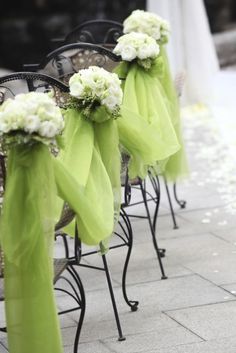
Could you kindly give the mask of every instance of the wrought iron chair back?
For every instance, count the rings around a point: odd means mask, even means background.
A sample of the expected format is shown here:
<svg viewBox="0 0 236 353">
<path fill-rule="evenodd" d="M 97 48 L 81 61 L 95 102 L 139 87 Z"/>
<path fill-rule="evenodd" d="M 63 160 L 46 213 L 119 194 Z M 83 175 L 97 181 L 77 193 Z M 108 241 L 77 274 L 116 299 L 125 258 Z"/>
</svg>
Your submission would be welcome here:
<svg viewBox="0 0 236 353">
<path fill-rule="evenodd" d="M 71 43 L 73 44 L 68 44 L 56 49 L 47 55 L 43 61 L 39 64 L 27 65 L 27 69 L 38 71 L 51 76 L 67 84 L 71 76 L 75 73 L 82 69 L 85 69 L 91 66 L 95 66 L 102 67 L 108 71 L 112 71 L 119 62 L 120 62 L 121 58 L 110 51 L 100 46 L 92 44 L 86 43 Z"/>
<path fill-rule="evenodd" d="M 110 20 L 103 20 L 97 19 L 99 20 L 93 20 L 87 21 L 79 25 L 66 35 L 64 43 L 70 43 L 81 42 L 97 44 L 109 48 L 111 48 L 115 46 L 119 37 L 123 34 L 123 25 L 118 22 Z"/>
<path fill-rule="evenodd" d="M 84 22 L 77 26 L 73 29 L 63 38 L 56 38 L 52 40 L 53 46 L 55 48 L 67 44 L 81 42 L 85 43 L 98 44 L 104 47 L 109 48 L 113 48 L 116 44 L 118 39 L 123 33 L 123 25 L 120 23 L 112 20 L 96 19 L 97 20 L 92 20 Z"/>
</svg>

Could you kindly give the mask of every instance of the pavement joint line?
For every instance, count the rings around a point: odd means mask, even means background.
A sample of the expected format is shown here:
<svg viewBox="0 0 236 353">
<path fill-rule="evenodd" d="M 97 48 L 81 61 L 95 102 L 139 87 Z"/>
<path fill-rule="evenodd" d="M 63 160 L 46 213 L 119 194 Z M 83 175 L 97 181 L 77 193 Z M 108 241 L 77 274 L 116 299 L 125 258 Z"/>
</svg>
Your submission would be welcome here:
<svg viewBox="0 0 236 353">
<path fill-rule="evenodd" d="M 134 283 L 127 285 L 127 289 L 129 286 L 130 288 L 135 286 L 135 287 L 140 284 L 142 285 L 144 284 L 148 284 L 152 283 L 161 282 L 162 284 L 163 280 L 160 278 L 156 280 L 145 281 L 144 283 L 144 281 L 136 283 Z M 186 277 L 195 276 L 199 274 L 196 274 L 192 272 L 192 273 L 187 274 L 185 275 L 181 275 L 177 277 L 168 277 L 167 281 L 173 280 L 177 278 L 182 278 Z"/>
<path fill-rule="evenodd" d="M 165 315 L 172 320 L 185 329 L 194 335 L 202 340 L 202 341 L 206 341 L 205 339 L 193 331 L 191 329 L 184 325 L 176 319 L 170 316 L 170 314 L 169 316 L 167 312 L 163 312 L 164 316 Z"/>
<path fill-rule="evenodd" d="M 225 291 L 227 291 L 226 289 L 221 287 L 221 285 L 217 284 L 208 278 L 207 278 L 202 275 L 198 273 L 196 273 L 196 275 L 206 281 L 207 281 L 214 286 L 219 288 Z M 231 294 L 233 295 L 232 292 Z"/>
<path fill-rule="evenodd" d="M 206 231 L 205 233 L 199 233 L 199 231 L 196 232 L 198 233 L 184 234 L 180 236 L 176 236 L 170 237 L 168 236 L 167 238 L 163 238 L 159 237 L 158 240 L 163 240 L 167 241 L 171 239 L 181 239 L 193 236 L 195 237 L 197 236 L 201 236 L 212 235 L 210 231 Z M 168 249 L 167 250 L 168 252 Z M 166 256 L 167 258 L 167 255 Z"/>
<path fill-rule="evenodd" d="M 172 309 L 168 309 L 161 312 L 163 313 L 170 313 L 174 311 L 179 311 L 188 309 L 197 308 L 205 307 L 215 305 L 217 305 L 231 303 L 235 302 L 236 304 L 236 299 L 234 296 L 234 298 L 222 301 L 210 303 L 206 303 L 202 304 L 193 305 L 185 307 L 178 308 Z"/>
<path fill-rule="evenodd" d="M 110 348 L 108 343 L 102 340 L 99 340 L 99 342 L 101 342 L 104 346 L 105 347 L 108 349 L 109 349 L 109 353 L 116 353 L 118 352 Z M 116 338 L 117 343 L 119 344 L 119 343 L 121 344 L 126 341 L 121 341 L 119 342 Z M 127 335 L 123 335 L 126 337 L 127 337 Z"/>
<path fill-rule="evenodd" d="M 230 241 L 219 235 L 214 233 L 214 230 L 210 232 L 211 234 L 218 238 L 222 240 L 228 244 L 232 244 L 231 241 Z"/>
</svg>

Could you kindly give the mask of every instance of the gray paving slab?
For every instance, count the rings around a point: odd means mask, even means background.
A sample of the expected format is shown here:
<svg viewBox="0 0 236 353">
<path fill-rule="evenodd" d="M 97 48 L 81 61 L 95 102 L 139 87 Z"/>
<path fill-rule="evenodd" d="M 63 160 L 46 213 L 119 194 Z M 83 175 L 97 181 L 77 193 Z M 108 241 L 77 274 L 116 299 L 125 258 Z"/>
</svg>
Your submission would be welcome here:
<svg viewBox="0 0 236 353">
<path fill-rule="evenodd" d="M 0 353 L 8 353 L 8 352 L 4 346 L 0 343 Z"/>
<path fill-rule="evenodd" d="M 156 305 L 149 305 L 144 307 L 142 305 L 137 312 L 126 312 L 120 315 L 121 322 L 123 331 L 126 336 L 151 332 L 153 332 L 164 329 L 171 329 L 178 328 L 179 325 L 173 320 L 166 315 L 160 312 Z M 93 320 L 89 320 L 85 318 L 85 320 L 81 336 L 81 342 L 90 342 L 94 340 L 99 340 L 109 338 L 117 338 L 117 332 L 114 325 L 114 320 L 97 322 Z"/>
<path fill-rule="evenodd" d="M 93 343 L 85 343 L 87 344 L 80 343 L 79 348 L 79 353 L 115 353 L 114 351 L 107 348 L 106 347 L 105 345 L 100 342 L 97 342 Z M 73 353 L 73 346 L 68 346 L 64 348 L 64 353 Z"/>
<path fill-rule="evenodd" d="M 235 336 L 233 337 L 229 337 L 226 339 L 215 340 L 204 342 L 190 344 L 171 347 L 158 349 L 158 353 L 235 353 L 236 349 L 236 340 Z M 155 350 L 149 351 L 145 350 L 141 353 L 157 353 L 157 351 Z"/>
<path fill-rule="evenodd" d="M 182 325 L 186 327 L 196 334 L 200 336 L 205 340 L 211 340 L 215 339 L 228 337 L 232 336 L 236 336 L 236 301 L 232 301 L 232 302 L 209 305 L 190 308 L 168 312 L 168 316 L 172 317 L 174 319 Z"/>
<path fill-rule="evenodd" d="M 226 256 L 221 254 L 219 248 L 219 252 L 217 256 L 212 255 L 212 257 L 205 259 L 194 261 L 189 261 L 185 266 L 190 270 L 209 280 L 217 285 L 221 285 L 235 282 L 236 280 L 235 266 L 236 264 L 236 254 L 231 252 Z M 212 254 L 217 254 L 216 252 Z"/>
<path fill-rule="evenodd" d="M 183 276 L 185 277 L 174 278 L 164 281 L 146 283 L 139 285 L 129 286 L 129 292 L 131 297 L 135 295 L 139 298 L 140 302 L 144 305 L 148 302 L 152 302 L 155 305 L 162 311 L 171 310 L 174 308 L 178 309 L 183 308 L 225 301 L 234 300 L 234 296 L 227 293 L 222 289 L 196 275 Z"/>
<path fill-rule="evenodd" d="M 163 347 L 167 347 L 176 346 L 192 342 L 199 342 L 202 340 L 183 327 L 179 327 L 175 329 L 164 329 L 149 333 L 143 334 L 131 335 L 126 337 L 126 341 L 122 342 L 118 342 L 114 340 L 108 339 L 103 341 L 106 345 L 108 347 L 112 349 L 118 353 L 124 353 L 142 352 L 144 351 L 155 350 L 157 353 L 159 348 Z"/>
<path fill-rule="evenodd" d="M 236 246 L 236 226 L 231 227 L 233 228 L 227 229 L 229 228 L 223 229 L 222 228 L 214 229 L 212 231 L 212 233 Z"/>
<path fill-rule="evenodd" d="M 202 229 L 202 233 L 194 236 L 184 237 L 176 239 L 169 239 L 163 240 L 162 245 L 168 249 L 166 261 L 171 263 L 175 261 L 175 262 L 180 264 L 185 265 L 191 262 L 198 261 L 202 261 L 212 259 L 220 255 L 224 260 L 227 256 L 232 255 L 232 251 L 235 251 L 234 247 L 230 244 L 219 238 L 209 233 L 205 233 Z"/>
<path fill-rule="evenodd" d="M 170 279 L 166 281 L 157 281 L 148 283 L 132 285 L 128 287 L 127 291 L 130 298 L 131 299 L 140 301 L 140 309 L 145 306 L 151 303 L 160 310 L 169 310 L 213 303 L 225 301 L 234 299 L 234 296 L 227 295 L 227 299 L 224 290 L 215 286 L 209 282 L 195 275 L 191 276 Z M 113 320 L 113 314 L 111 309 L 110 298 L 107 291 L 99 291 L 95 292 L 89 292 L 87 295 L 87 309 L 86 316 L 88 320 L 93 320 L 94 322 L 101 321 Z M 121 314 L 128 312 L 129 310 L 123 299 L 121 290 L 115 289 L 115 294 L 117 299 L 119 310 Z M 135 316 L 134 318 L 134 325 L 135 323 Z"/>
</svg>

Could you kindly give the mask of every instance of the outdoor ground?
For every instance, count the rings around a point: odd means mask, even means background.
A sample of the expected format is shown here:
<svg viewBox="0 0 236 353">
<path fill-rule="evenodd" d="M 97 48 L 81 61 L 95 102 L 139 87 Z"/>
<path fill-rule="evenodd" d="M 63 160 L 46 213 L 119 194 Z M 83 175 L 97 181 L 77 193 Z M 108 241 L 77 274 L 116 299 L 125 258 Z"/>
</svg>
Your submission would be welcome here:
<svg viewBox="0 0 236 353">
<path fill-rule="evenodd" d="M 160 280 L 160 273 L 146 220 L 133 219 L 134 242 L 133 251 L 128 272 L 128 294 L 131 299 L 140 301 L 138 312 L 130 312 L 122 297 L 121 286 L 121 274 L 125 253 L 124 248 L 110 252 L 107 257 L 111 272 L 123 331 L 127 341 L 117 342 L 117 333 L 104 273 L 86 269 L 78 268 L 86 291 L 87 307 L 78 353 L 235 353 L 236 349 L 236 174 L 236 156 L 235 152 L 236 128 L 234 121 L 236 112 L 231 105 L 226 102 L 234 115 L 234 119 L 226 118 L 227 114 L 220 102 L 211 109 L 198 105 L 183 110 L 185 136 L 191 171 L 189 179 L 179 184 L 178 193 L 180 197 L 187 200 L 187 208 L 182 210 L 174 203 L 179 229 L 174 231 L 163 184 L 161 207 L 157 227 L 157 234 L 160 246 L 167 248 L 167 255 L 164 261 L 165 269 L 169 279 Z M 78 312 L 60 317 L 66 353 L 71 353 Z M 85 259 L 92 265 L 102 264 L 99 254 Z M 5 353 L 6 338 L 4 334 L 0 334 L 0 353 Z M 58 304 L 60 308 L 65 307 L 68 300 L 66 296 L 58 296 Z M 134 208 L 136 213 L 143 214 L 143 206 Z M 3 308 L 0 310 L 0 326 L 3 319 Z M 219 109 L 226 115 L 220 120 Z"/>
</svg>

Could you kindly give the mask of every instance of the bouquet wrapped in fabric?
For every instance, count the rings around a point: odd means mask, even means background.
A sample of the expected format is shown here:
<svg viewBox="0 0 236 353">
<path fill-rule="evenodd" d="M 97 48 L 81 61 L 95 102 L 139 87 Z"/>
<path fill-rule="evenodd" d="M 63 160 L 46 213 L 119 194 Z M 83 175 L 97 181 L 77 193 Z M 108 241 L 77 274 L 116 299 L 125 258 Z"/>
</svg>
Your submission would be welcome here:
<svg viewBox="0 0 236 353">
<path fill-rule="evenodd" d="M 91 223 L 91 217 L 89 214 L 82 219 L 78 216 L 77 220 L 80 237 L 82 241 L 88 244 L 93 245 L 97 244 L 104 239 L 104 233 L 106 232 L 108 238 L 112 234 L 114 225 L 114 220 L 118 220 L 121 196 L 120 175 L 120 163 L 119 140 L 116 119 L 119 115 L 121 101 L 123 95 L 120 82 L 116 74 L 110 73 L 101 68 L 95 67 L 91 67 L 80 71 L 71 77 L 69 83 L 71 98 L 65 108 L 65 123 L 66 123 L 64 136 L 65 142 L 65 147 L 58 156 L 60 161 L 70 172 L 79 185 L 88 203 L 94 211 L 97 221 Z"/>
<path fill-rule="evenodd" d="M 14 100 L 10 99 L 6 100 L 0 107 L 0 139 L 2 144 L 7 147 L 23 144 L 34 143 L 34 141 L 39 141 L 45 144 L 56 144 L 58 136 L 64 127 L 64 121 L 60 110 L 52 99 L 46 94 L 42 93 L 30 92 L 31 93 L 17 95 Z"/>
<path fill-rule="evenodd" d="M 179 177 L 186 175 L 188 172 L 187 160 L 182 136 L 181 127 L 179 102 L 170 70 L 168 59 L 164 45 L 168 42 L 170 34 L 170 26 L 168 22 L 156 14 L 141 10 L 134 10 L 131 14 L 124 22 L 124 33 L 129 33 L 134 32 L 146 34 L 152 37 L 160 46 L 160 53 L 156 63 L 152 66 L 156 68 L 156 75 L 160 82 L 163 88 L 168 101 L 168 107 L 173 125 L 181 147 L 177 153 L 170 157 L 165 167 L 165 174 L 168 179 L 175 180 Z"/>
<path fill-rule="evenodd" d="M 71 99 L 71 107 L 80 109 L 85 117 L 89 120 L 99 123 L 101 123 L 111 118 L 116 119 L 119 115 L 123 94 L 121 88 L 121 82 L 116 74 L 109 72 L 102 68 L 93 66 L 88 69 L 81 70 L 80 72 L 75 74 L 71 77 L 69 82 Z"/>
<path fill-rule="evenodd" d="M 153 13 L 142 10 L 134 10 L 130 16 L 126 18 L 123 24 L 124 28 L 123 31 L 125 34 L 133 32 L 142 33 L 147 34 L 160 44 L 166 44 L 169 39 L 170 29 L 170 25 L 168 21 L 157 15 Z"/>
<path fill-rule="evenodd" d="M 1 143 L 7 155 L 7 177 L 1 217 L 0 241 L 4 254 L 5 265 L 4 272 L 5 303 L 8 335 L 9 351 L 17 353 L 33 353 L 49 352 L 62 353 L 62 348 L 57 313 L 53 295 L 52 248 L 54 239 L 55 205 L 57 192 L 52 158 L 48 145 L 55 143 L 64 126 L 63 116 L 53 100 L 49 98 L 47 94 L 33 93 L 17 95 L 15 99 L 9 99 L 0 106 L 0 137 Z"/>
<path fill-rule="evenodd" d="M 131 115 L 135 116 L 150 128 L 146 135 L 146 139 L 152 142 L 153 151 L 152 155 L 159 164 L 163 167 L 169 157 L 177 152 L 180 148 L 178 140 L 175 132 L 170 114 L 169 103 L 164 90 L 158 78 L 159 75 L 163 68 L 163 59 L 159 54 L 161 49 L 154 39 L 145 34 L 137 33 L 129 33 L 119 38 L 118 43 L 114 50 L 115 53 L 121 55 L 123 62 L 114 70 L 120 77 L 124 78 L 123 91 L 124 94 L 122 107 L 122 111 L 129 112 L 129 120 Z M 139 160 L 136 164 L 136 172 L 140 173 L 140 170 L 145 172 L 143 161 Z M 131 172 L 135 174 L 135 169 Z M 154 164 L 153 160 L 150 165 Z"/>
<path fill-rule="evenodd" d="M 146 34 L 140 33 L 132 33 L 121 36 L 117 41 L 118 43 L 115 48 L 114 51 L 115 54 L 120 55 L 123 61 L 131 62 L 135 61 L 141 66 L 145 69 L 150 69 L 155 60 L 158 56 L 160 52 L 160 48 L 154 39 Z"/>
</svg>

